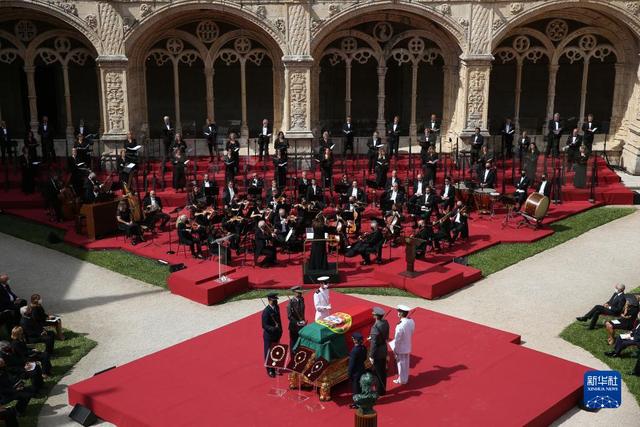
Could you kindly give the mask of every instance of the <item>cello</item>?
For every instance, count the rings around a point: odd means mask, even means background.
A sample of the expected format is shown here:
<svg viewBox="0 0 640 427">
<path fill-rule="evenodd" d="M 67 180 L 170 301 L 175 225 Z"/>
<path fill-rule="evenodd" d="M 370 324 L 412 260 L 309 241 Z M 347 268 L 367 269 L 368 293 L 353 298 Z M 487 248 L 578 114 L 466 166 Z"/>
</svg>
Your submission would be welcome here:
<svg viewBox="0 0 640 427">
<path fill-rule="evenodd" d="M 133 221 L 138 223 L 143 221 L 145 218 L 144 212 L 142 209 L 140 200 L 137 194 L 134 194 L 129 188 L 126 183 L 123 183 L 123 196 L 127 201 L 129 205 L 131 212 Z"/>
</svg>

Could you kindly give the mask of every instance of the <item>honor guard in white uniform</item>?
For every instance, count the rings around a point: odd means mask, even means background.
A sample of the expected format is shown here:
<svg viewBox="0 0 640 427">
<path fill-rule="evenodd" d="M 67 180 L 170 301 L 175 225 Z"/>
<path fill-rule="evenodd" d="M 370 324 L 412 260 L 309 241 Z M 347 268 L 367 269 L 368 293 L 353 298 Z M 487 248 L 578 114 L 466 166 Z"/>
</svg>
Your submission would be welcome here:
<svg viewBox="0 0 640 427">
<path fill-rule="evenodd" d="M 323 276 L 317 279 L 321 284 L 320 288 L 314 292 L 314 296 L 315 318 L 316 321 L 329 315 L 331 310 L 328 277 L 327 276 Z"/>
<path fill-rule="evenodd" d="M 397 305 L 399 322 L 396 326 L 395 331 L 394 340 L 390 342 L 390 346 L 394 353 L 397 362 L 398 378 L 393 381 L 396 384 L 407 384 L 409 378 L 410 356 L 412 345 L 412 337 L 415 327 L 414 319 L 407 318 L 411 308 L 404 305 Z"/>
</svg>

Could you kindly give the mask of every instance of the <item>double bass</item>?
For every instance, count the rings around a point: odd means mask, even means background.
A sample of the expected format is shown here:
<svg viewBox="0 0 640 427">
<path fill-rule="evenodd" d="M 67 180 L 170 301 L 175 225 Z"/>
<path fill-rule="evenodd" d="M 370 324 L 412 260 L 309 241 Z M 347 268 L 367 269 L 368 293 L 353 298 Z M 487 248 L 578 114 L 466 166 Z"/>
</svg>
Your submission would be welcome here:
<svg viewBox="0 0 640 427">
<path fill-rule="evenodd" d="M 145 218 L 144 212 L 141 205 L 141 202 L 137 194 L 134 194 L 129 188 L 126 183 L 123 183 L 123 198 L 127 200 L 131 211 L 133 221 L 138 223 L 144 220 Z"/>
</svg>

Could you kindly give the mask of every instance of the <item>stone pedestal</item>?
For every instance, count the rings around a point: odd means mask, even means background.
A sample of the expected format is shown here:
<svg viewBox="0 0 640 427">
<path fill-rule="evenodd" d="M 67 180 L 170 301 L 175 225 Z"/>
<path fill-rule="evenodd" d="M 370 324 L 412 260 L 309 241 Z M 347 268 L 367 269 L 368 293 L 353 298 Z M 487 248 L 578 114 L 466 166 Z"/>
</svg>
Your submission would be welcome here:
<svg viewBox="0 0 640 427">
<path fill-rule="evenodd" d="M 96 61 L 99 71 L 100 84 L 102 89 L 101 106 L 102 133 L 101 139 L 105 141 L 124 140 L 129 127 L 127 87 L 127 57 L 119 55 L 110 55 L 108 56 L 99 56 Z"/>
</svg>

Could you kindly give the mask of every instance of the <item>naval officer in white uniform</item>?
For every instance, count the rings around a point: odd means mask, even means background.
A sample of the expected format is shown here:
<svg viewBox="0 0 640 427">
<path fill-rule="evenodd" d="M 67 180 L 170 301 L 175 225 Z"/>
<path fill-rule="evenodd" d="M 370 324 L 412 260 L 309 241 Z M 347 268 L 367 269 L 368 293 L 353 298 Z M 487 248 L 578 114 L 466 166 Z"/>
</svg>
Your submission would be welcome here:
<svg viewBox="0 0 640 427">
<path fill-rule="evenodd" d="M 396 384 L 407 384 L 409 378 L 410 356 L 412 345 L 412 337 L 414 332 L 415 326 L 414 320 L 408 317 L 410 308 L 405 305 L 398 305 L 397 308 L 399 320 L 400 320 L 395 329 L 394 340 L 390 342 L 390 346 L 394 353 L 397 362 L 398 378 L 393 381 Z"/>
<path fill-rule="evenodd" d="M 316 321 L 329 315 L 330 315 L 331 309 L 329 289 L 329 282 L 328 284 L 329 277 L 323 276 L 318 278 L 318 280 L 321 284 L 320 288 L 314 292 L 314 296 L 315 318 Z"/>
</svg>

